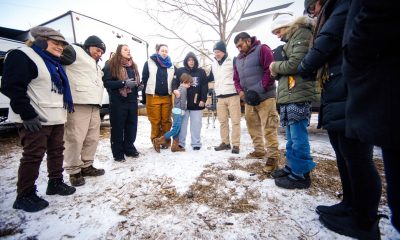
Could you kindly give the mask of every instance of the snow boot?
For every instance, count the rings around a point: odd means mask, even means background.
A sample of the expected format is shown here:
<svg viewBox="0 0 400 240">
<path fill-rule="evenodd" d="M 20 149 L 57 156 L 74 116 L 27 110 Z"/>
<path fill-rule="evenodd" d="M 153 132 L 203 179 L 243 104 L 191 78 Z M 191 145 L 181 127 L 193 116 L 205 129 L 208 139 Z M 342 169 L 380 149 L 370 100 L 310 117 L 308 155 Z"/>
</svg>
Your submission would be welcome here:
<svg viewBox="0 0 400 240">
<path fill-rule="evenodd" d="M 310 187 L 311 185 L 311 180 L 309 174 L 309 173 L 303 175 L 305 176 L 299 176 L 292 173 L 285 177 L 275 178 L 275 182 L 276 186 L 287 189 L 306 189 Z"/>
<path fill-rule="evenodd" d="M 82 168 L 81 171 L 83 177 L 88 176 L 100 176 L 105 174 L 105 170 L 103 169 L 98 169 L 94 167 L 93 166 L 93 165 L 88 166 L 90 167 Z"/>
<path fill-rule="evenodd" d="M 75 188 L 64 183 L 62 178 L 57 178 L 55 179 L 49 179 L 48 184 L 48 186 L 46 192 L 47 195 L 53 195 L 57 194 L 60 195 L 65 196 L 73 194 L 76 190 Z"/>
<path fill-rule="evenodd" d="M 341 203 L 335 204 L 331 206 L 320 205 L 316 207 L 316 210 L 317 214 L 321 215 L 322 214 L 326 215 L 343 216 L 348 216 L 352 215 L 352 210 L 351 206 L 347 204 L 342 201 Z"/>
<path fill-rule="evenodd" d="M 156 151 L 156 152 L 160 153 L 160 151 L 161 145 L 166 144 L 166 140 L 164 136 L 161 136 L 161 137 L 153 139 L 153 144 L 154 148 Z"/>
<path fill-rule="evenodd" d="M 231 145 L 229 144 L 225 144 L 223 141 L 220 145 L 214 148 L 216 152 L 217 151 L 227 150 L 231 149 Z"/>
<path fill-rule="evenodd" d="M 367 240 L 377 240 L 381 239 L 380 237 L 379 222 L 380 216 L 377 217 L 376 220 L 367 224 L 358 222 L 356 219 L 355 215 L 349 216 L 338 216 L 321 214 L 319 218 L 320 222 L 328 229 L 339 234 L 358 239 Z"/>
<path fill-rule="evenodd" d="M 166 141 L 165 139 L 165 142 L 161 144 L 161 149 L 167 149 L 171 147 L 171 139 L 167 139 Z"/>
<path fill-rule="evenodd" d="M 263 159 L 265 155 L 265 152 L 259 152 L 253 151 L 255 152 L 252 152 L 246 155 L 246 158 L 249 159 Z"/>
<path fill-rule="evenodd" d="M 69 179 L 70 182 L 72 186 L 81 186 L 85 184 L 85 180 L 84 177 L 83 177 L 81 172 L 74 174 L 70 174 Z"/>
<path fill-rule="evenodd" d="M 289 168 L 286 164 L 285 167 L 276 170 L 271 173 L 272 178 L 277 178 L 284 177 L 288 176 L 291 172 L 290 166 Z"/>
<path fill-rule="evenodd" d="M 179 146 L 179 139 L 174 139 L 171 147 L 171 151 L 174 152 L 184 152 L 185 150 L 185 149 Z"/>
<path fill-rule="evenodd" d="M 17 196 L 17 197 L 13 205 L 14 210 L 15 209 L 19 209 L 23 210 L 27 212 L 36 212 L 42 210 L 47 207 L 50 204 L 45 200 L 36 195 L 36 186 L 32 191 L 26 194 Z"/>
<path fill-rule="evenodd" d="M 233 146 L 232 149 L 231 153 L 235 154 L 239 154 L 240 151 L 239 146 Z"/>
<path fill-rule="evenodd" d="M 268 158 L 266 162 L 266 164 L 264 168 L 263 167 L 263 172 L 267 173 L 271 173 L 273 171 L 278 168 L 278 159 L 274 158 Z"/>
</svg>

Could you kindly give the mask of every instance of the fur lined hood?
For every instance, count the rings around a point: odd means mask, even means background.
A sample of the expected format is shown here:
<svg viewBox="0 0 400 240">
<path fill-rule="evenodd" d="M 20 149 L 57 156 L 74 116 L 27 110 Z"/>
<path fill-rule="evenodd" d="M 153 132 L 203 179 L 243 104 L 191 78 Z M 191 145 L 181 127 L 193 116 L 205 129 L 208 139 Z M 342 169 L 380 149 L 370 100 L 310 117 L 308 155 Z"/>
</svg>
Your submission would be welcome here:
<svg viewBox="0 0 400 240">
<path fill-rule="evenodd" d="M 295 32 L 299 29 L 301 28 L 305 28 L 310 29 L 311 32 L 313 32 L 316 24 L 315 20 L 310 18 L 306 16 L 302 16 L 302 17 L 297 18 L 293 24 L 288 27 L 288 29 L 286 33 L 285 39 L 290 39 Z"/>
</svg>

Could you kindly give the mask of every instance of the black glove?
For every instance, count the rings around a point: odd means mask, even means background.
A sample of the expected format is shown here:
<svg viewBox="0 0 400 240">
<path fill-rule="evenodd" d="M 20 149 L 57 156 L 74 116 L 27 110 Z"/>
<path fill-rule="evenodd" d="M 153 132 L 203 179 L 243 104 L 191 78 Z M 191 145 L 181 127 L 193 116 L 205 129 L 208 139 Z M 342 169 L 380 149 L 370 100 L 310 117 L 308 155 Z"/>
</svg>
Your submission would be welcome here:
<svg viewBox="0 0 400 240">
<path fill-rule="evenodd" d="M 47 122 L 47 120 L 39 116 L 36 117 L 28 120 L 23 120 L 22 124 L 24 125 L 25 129 L 26 129 L 32 132 L 36 132 L 40 130 L 42 127 L 41 121 L 42 122 Z"/>
<path fill-rule="evenodd" d="M 137 82 L 132 80 L 130 80 L 128 79 L 125 84 L 125 86 L 126 86 L 132 89 L 133 88 L 137 86 Z"/>
</svg>

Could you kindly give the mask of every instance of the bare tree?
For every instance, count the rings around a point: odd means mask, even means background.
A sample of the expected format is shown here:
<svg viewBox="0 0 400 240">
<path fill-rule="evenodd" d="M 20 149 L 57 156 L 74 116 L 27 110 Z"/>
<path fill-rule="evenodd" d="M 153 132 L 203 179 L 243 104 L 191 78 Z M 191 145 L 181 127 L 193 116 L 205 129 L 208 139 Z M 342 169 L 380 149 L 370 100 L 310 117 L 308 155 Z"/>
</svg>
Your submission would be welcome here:
<svg viewBox="0 0 400 240">
<path fill-rule="evenodd" d="M 152 8 L 138 9 L 144 12 L 154 21 L 164 29 L 169 34 L 156 34 L 156 36 L 162 37 L 168 39 L 175 39 L 183 42 L 185 47 L 189 47 L 208 57 L 210 54 L 206 49 L 205 44 L 211 42 L 218 40 L 222 40 L 227 44 L 232 36 L 234 27 L 238 24 L 240 18 L 247 10 L 253 0 L 157 0 L 157 6 Z M 188 36 L 184 36 L 181 30 L 185 27 L 189 27 L 196 30 L 198 36 L 197 40 L 190 39 Z M 209 39 L 204 38 L 205 31 Z M 171 16 L 178 16 L 174 19 L 170 19 Z"/>
</svg>

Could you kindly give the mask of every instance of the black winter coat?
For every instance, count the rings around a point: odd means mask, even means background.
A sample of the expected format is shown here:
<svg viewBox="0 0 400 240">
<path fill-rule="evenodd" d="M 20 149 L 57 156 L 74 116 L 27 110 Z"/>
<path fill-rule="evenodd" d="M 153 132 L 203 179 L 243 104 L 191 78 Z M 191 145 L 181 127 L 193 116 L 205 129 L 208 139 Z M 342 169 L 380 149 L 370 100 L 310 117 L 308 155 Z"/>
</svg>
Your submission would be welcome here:
<svg viewBox="0 0 400 240">
<path fill-rule="evenodd" d="M 178 88 L 180 84 L 180 77 L 184 72 L 192 76 L 194 81 L 191 87 L 187 89 L 187 110 L 201 110 L 206 107 L 199 107 L 199 102 L 202 101 L 205 103 L 207 99 L 208 87 L 208 79 L 206 74 L 204 70 L 198 67 L 199 66 L 197 58 L 193 53 L 189 52 L 184 60 L 184 67 L 179 68 L 176 73 L 176 78 L 174 78 L 172 88 L 174 90 Z M 195 66 L 192 68 L 189 67 L 187 62 L 189 58 L 193 58 L 195 62 Z"/>
<path fill-rule="evenodd" d="M 357 138 L 362 141 L 387 148 L 395 148 L 400 146 L 400 130 L 397 112 L 400 108 L 400 82 L 398 70 L 400 48 L 398 42 L 399 33 L 398 28 L 398 7 L 396 0 L 381 2 L 373 0 L 353 0 L 351 6 L 343 40 L 344 50 L 343 75 L 349 91 L 349 95 L 346 110 L 346 136 L 353 138 Z"/>
<path fill-rule="evenodd" d="M 107 90 L 109 95 L 109 100 L 111 104 L 114 103 L 120 103 L 137 102 L 138 97 L 137 88 L 137 87 L 133 88 L 131 93 L 128 93 L 127 97 L 123 97 L 119 92 L 120 87 L 121 88 L 125 86 L 124 85 L 121 81 L 117 79 L 112 77 L 110 68 L 109 67 L 108 63 L 106 63 L 103 69 L 104 74 L 103 78 L 104 86 Z M 127 70 L 128 77 L 136 80 L 139 81 L 139 79 L 135 79 L 135 74 L 132 68 L 126 68 Z"/>
<path fill-rule="evenodd" d="M 347 88 L 341 72 L 342 58 L 342 41 L 343 33 L 350 2 L 350 0 L 328 0 L 324 7 L 324 16 L 326 20 L 315 38 L 313 46 L 305 56 L 298 69 L 301 76 L 315 74 L 317 70 L 327 64 L 329 69 L 328 74 L 330 79 L 322 86 L 321 103 L 318 126 L 328 130 L 341 131 L 345 131 L 345 107 L 347 95 Z"/>
</svg>

